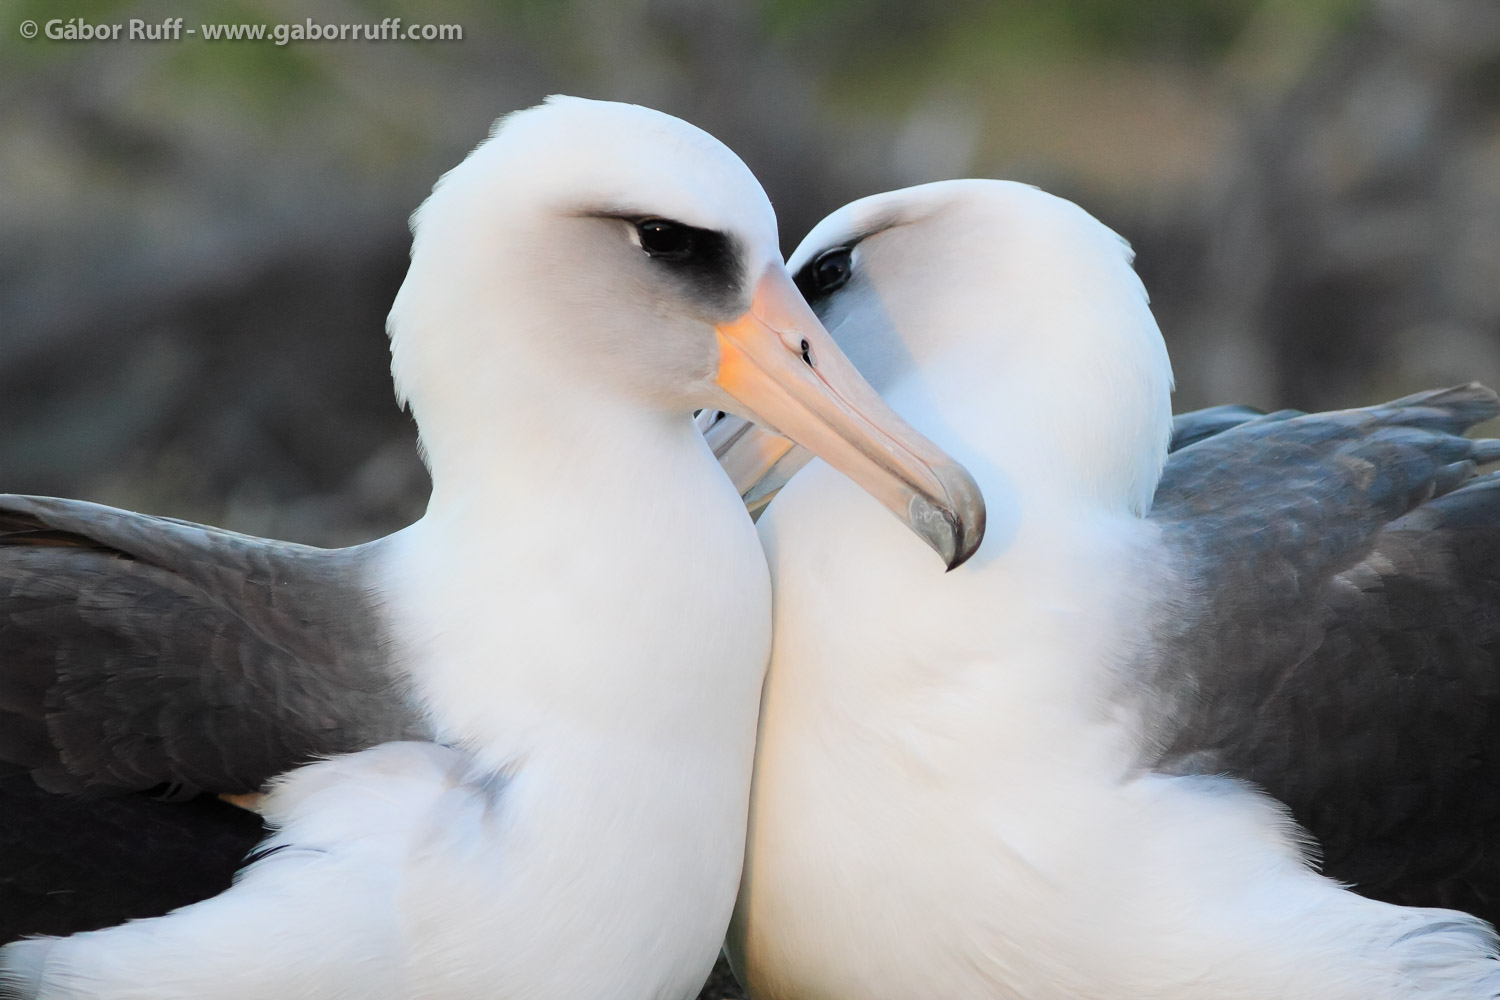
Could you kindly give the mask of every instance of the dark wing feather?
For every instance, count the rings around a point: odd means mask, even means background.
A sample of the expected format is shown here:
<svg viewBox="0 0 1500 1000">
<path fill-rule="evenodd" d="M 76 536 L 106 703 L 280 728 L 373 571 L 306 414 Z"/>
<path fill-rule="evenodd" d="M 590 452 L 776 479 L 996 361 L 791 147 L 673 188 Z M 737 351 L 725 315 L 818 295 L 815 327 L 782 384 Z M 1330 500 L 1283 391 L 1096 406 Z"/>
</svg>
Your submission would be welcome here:
<svg viewBox="0 0 1500 1000">
<path fill-rule="evenodd" d="M 1500 442 L 1463 439 L 1463 430 L 1500 412 L 1493 394 L 1477 385 L 1419 395 L 1363 410 L 1249 420 L 1171 455 L 1152 512 L 1182 580 L 1164 613 L 1151 680 L 1169 708 L 1158 722 L 1162 751 L 1156 767 L 1178 773 L 1227 773 L 1254 782 L 1284 803 L 1321 844 L 1326 873 L 1369 895 L 1402 903 L 1459 907 L 1491 920 L 1500 917 L 1500 477 L 1472 478 L 1477 463 L 1500 459 Z"/>
<path fill-rule="evenodd" d="M 188 802 L 166 804 L 139 793 L 95 799 L 46 793 L 24 771 L 0 772 L 0 944 L 31 934 L 68 934 L 115 925 L 130 919 L 156 916 L 227 890 L 237 869 L 265 832 L 259 816 L 204 795 Z"/>
<path fill-rule="evenodd" d="M 1204 439 L 1252 420 L 1266 416 L 1264 412 L 1248 406 L 1230 404 L 1212 407 L 1175 415 L 1173 419 L 1172 436 L 1169 450 L 1174 452 Z M 1281 411 L 1276 417 L 1299 415 L 1296 411 Z"/>
<path fill-rule="evenodd" d="M 27 769 L 41 786 L 54 791 L 108 793 L 156 788 L 242 793 L 315 756 L 359 749 L 382 741 L 423 736 L 422 728 L 402 700 L 398 677 L 388 664 L 377 611 L 365 578 L 374 547 L 328 550 L 258 539 L 198 525 L 68 500 L 0 495 L 0 760 Z"/>
</svg>

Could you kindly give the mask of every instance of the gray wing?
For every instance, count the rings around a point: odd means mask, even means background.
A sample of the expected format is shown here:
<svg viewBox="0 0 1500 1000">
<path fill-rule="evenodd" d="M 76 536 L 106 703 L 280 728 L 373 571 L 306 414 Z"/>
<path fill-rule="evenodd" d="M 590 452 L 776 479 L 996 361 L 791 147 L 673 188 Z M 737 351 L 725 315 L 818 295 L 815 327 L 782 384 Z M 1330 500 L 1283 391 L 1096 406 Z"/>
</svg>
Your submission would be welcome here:
<svg viewBox="0 0 1500 1000">
<path fill-rule="evenodd" d="M 242 793 L 315 756 L 358 749 L 383 741 L 426 735 L 401 696 L 399 679 L 388 666 L 382 631 L 365 573 L 379 543 L 334 551 L 270 541 L 188 523 L 69 500 L 0 495 L 0 765 L 28 770 L 39 785 L 51 791 L 105 793 L 169 786 L 174 790 Z"/>
<path fill-rule="evenodd" d="M 1426 393 L 1360 411 L 1254 418 L 1188 445 L 1170 456 L 1151 515 L 1183 580 L 1165 607 L 1151 677 L 1170 709 L 1159 722 L 1162 751 L 1156 767 L 1176 773 L 1228 773 L 1255 783 L 1283 802 L 1321 844 L 1325 872 L 1372 896 L 1406 904 L 1456 906 L 1492 920 L 1500 916 L 1500 474 L 1474 478 L 1476 464 L 1500 458 L 1500 442 L 1463 439 L 1465 429 L 1500 412 L 1493 392 L 1475 385 Z"/>
<path fill-rule="evenodd" d="M 1174 452 L 1219 433 L 1252 420 L 1267 416 L 1264 412 L 1248 406 L 1229 404 L 1174 415 L 1169 451 Z M 1285 410 L 1272 415 L 1270 419 L 1283 419 L 1289 416 L 1301 415 L 1298 411 Z"/>
</svg>

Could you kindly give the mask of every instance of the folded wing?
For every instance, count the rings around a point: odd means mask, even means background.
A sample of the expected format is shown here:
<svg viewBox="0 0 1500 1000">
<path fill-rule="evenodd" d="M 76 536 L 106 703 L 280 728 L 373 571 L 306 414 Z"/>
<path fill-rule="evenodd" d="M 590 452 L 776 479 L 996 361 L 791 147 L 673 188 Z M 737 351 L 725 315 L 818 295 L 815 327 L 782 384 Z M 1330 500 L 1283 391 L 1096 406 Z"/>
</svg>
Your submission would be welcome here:
<svg viewBox="0 0 1500 1000">
<path fill-rule="evenodd" d="M 1325 872 L 1366 894 L 1400 903 L 1457 907 L 1493 920 L 1500 915 L 1500 475 L 1475 476 L 1476 466 L 1500 458 L 1500 442 L 1464 438 L 1464 430 L 1500 412 L 1493 392 L 1473 385 L 1411 396 L 1382 406 L 1333 413 L 1257 416 L 1198 438 L 1170 456 L 1152 510 L 1178 578 L 1161 610 L 1155 654 L 1143 668 L 1169 708 L 1154 722 L 1161 749 L 1154 766 L 1177 773 L 1226 773 L 1253 782 L 1284 803 L 1321 844 Z"/>
<path fill-rule="evenodd" d="M 402 701 L 399 676 L 388 662 L 374 593 L 367 572 L 375 546 L 328 550 L 264 540 L 188 523 L 68 500 L 0 496 L 0 762 L 25 771 L 50 791 L 104 793 L 154 789 L 239 793 L 257 790 L 268 778 L 315 757 L 422 734 L 417 720 Z"/>
</svg>

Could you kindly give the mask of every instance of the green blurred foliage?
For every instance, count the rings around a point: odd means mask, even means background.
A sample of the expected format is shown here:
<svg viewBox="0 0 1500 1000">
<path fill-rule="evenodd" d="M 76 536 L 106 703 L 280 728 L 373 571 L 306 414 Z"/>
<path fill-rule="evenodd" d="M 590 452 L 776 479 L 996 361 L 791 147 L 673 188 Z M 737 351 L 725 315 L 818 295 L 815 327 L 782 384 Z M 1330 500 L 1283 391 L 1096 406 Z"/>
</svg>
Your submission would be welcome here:
<svg viewBox="0 0 1500 1000">
<path fill-rule="evenodd" d="M 1350 24 L 1364 6 L 1362 0 L 1032 0 L 958 0 L 918 5 L 898 0 L 762 0 L 763 21 L 772 35 L 790 44 L 813 43 L 829 56 L 871 65 L 920 50 L 940 52 L 961 40 L 998 58 L 1043 54 L 1071 57 L 1101 56 L 1209 61 L 1228 52 L 1252 18 L 1269 7 L 1294 8 L 1300 17 L 1323 26 L 1340 27 Z M 854 39 L 853 44 L 826 45 L 835 36 Z"/>
</svg>

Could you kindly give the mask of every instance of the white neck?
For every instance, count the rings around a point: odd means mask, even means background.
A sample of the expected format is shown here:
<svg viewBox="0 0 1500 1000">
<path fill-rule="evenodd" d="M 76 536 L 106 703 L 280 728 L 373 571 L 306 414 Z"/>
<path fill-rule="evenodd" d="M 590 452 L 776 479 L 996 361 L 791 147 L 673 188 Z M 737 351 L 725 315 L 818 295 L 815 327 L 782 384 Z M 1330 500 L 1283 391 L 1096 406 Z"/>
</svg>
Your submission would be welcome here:
<svg viewBox="0 0 1500 1000">
<path fill-rule="evenodd" d="M 442 398 L 436 422 L 417 414 L 424 428 L 437 424 L 440 433 L 422 434 L 422 448 L 434 482 L 427 518 L 511 522 L 569 508 L 587 508 L 613 520 L 623 513 L 616 493 L 650 471 L 650 464 L 665 462 L 695 470 L 699 456 L 690 415 L 649 409 L 538 373 L 520 379 L 490 379 L 488 386 L 469 401 L 454 394 Z"/>
<path fill-rule="evenodd" d="M 533 750 L 560 728 L 570 738 L 608 734 L 610 739 L 677 740 L 748 756 L 761 676 L 769 654 L 769 587 L 764 560 L 744 508 L 687 415 L 651 411 L 599 393 L 540 380 L 493 397 L 489 418 L 460 426 L 448 421 L 429 443 L 435 485 L 427 515 L 396 539 L 385 585 L 401 599 L 393 606 L 399 654 L 442 739 L 466 742 L 496 766 Z M 724 729 L 743 729 L 744 740 L 725 739 Z"/>
</svg>

